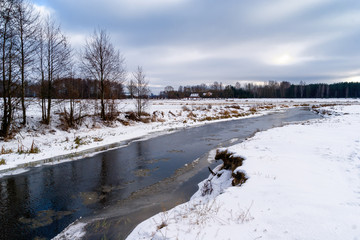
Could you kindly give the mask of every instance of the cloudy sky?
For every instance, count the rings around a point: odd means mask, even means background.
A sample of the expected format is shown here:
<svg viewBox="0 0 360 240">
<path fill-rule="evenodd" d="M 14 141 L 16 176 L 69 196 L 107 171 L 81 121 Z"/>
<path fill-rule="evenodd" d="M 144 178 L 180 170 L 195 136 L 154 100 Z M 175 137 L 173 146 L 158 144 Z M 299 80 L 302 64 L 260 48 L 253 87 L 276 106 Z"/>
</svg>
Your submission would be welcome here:
<svg viewBox="0 0 360 240">
<path fill-rule="evenodd" d="M 111 36 L 113 44 L 122 52 L 126 59 L 127 71 L 134 71 L 137 65 L 143 66 L 154 93 L 169 85 L 176 88 L 180 85 L 210 84 L 216 81 L 228 84 L 251 82 L 259 83 L 269 80 L 312 83 L 319 82 L 327 83 L 343 81 L 360 81 L 360 1 L 356 0 L 238 0 L 58 0 L 34 0 L 35 5 L 44 12 L 50 12 L 61 24 L 63 30 L 69 37 L 74 48 L 79 49 L 96 27 L 106 29 Z"/>
</svg>

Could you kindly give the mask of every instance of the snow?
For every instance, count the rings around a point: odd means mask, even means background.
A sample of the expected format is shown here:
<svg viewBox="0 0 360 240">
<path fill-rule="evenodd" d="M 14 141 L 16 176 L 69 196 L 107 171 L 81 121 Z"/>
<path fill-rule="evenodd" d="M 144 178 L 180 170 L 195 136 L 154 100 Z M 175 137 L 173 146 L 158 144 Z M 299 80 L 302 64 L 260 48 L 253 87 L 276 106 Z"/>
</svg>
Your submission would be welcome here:
<svg viewBox="0 0 360 240">
<path fill-rule="evenodd" d="M 128 237 L 127 240 L 148 239 L 360 239 L 360 137 L 359 133 L 360 125 L 360 105 L 350 105 L 348 106 L 333 106 L 323 107 L 321 111 L 325 110 L 332 115 L 326 118 L 272 129 L 258 133 L 253 137 L 241 143 L 228 148 L 228 151 L 245 158 L 243 165 L 235 170 L 245 171 L 248 179 L 241 187 L 231 185 L 231 172 L 227 170 L 221 170 L 221 164 L 213 171 L 223 174 L 219 177 L 211 175 L 199 184 L 199 189 L 193 196 L 190 201 L 165 212 L 160 213 L 139 224 Z M 204 195 L 204 189 L 209 188 L 209 181 L 213 189 L 212 193 Z"/>
<path fill-rule="evenodd" d="M 84 228 L 86 225 L 86 224 L 79 221 L 78 221 L 71 224 L 59 234 L 55 237 L 54 236 L 53 240 L 64 240 L 68 239 L 75 240 L 80 240 L 85 235 L 85 231 Z"/>
<path fill-rule="evenodd" d="M 67 101 L 57 101 L 53 108 L 52 124 L 48 126 L 41 124 L 41 109 L 37 99 L 27 99 L 28 109 L 28 122 L 25 128 L 21 128 L 12 138 L 5 141 L 0 140 L 0 161 L 4 160 L 6 164 L 0 164 L 0 173 L 13 171 L 7 174 L 16 174 L 18 169 L 25 169 L 29 166 L 41 165 L 45 163 L 56 164 L 65 161 L 74 160 L 114 147 L 118 147 L 132 139 L 150 137 L 171 132 L 184 128 L 197 126 L 216 121 L 226 121 L 238 118 L 257 116 L 274 111 L 279 111 L 291 107 L 295 107 L 305 103 L 312 105 L 314 104 L 335 103 L 341 104 L 358 103 L 357 99 L 262 99 L 221 99 L 175 100 L 151 100 L 147 111 L 155 120 L 148 123 L 130 121 L 125 118 L 125 112 L 134 110 L 134 100 L 120 100 L 116 102 L 121 113 L 118 120 L 127 121 L 130 126 L 126 126 L 120 121 L 116 121 L 109 125 L 102 123 L 97 116 L 86 117 L 81 125 L 76 129 L 63 130 L 61 127 L 60 114 L 67 105 Z M 94 100 L 81 100 L 84 114 L 94 115 L 95 107 Z M 39 148 L 40 152 L 35 154 L 24 153 L 19 154 L 20 150 L 29 151 L 33 145 Z M 257 112 L 251 113 L 250 108 L 256 108 Z M 82 144 L 76 144 L 74 139 L 79 139 Z M 14 116 L 19 120 L 21 115 Z"/>
</svg>

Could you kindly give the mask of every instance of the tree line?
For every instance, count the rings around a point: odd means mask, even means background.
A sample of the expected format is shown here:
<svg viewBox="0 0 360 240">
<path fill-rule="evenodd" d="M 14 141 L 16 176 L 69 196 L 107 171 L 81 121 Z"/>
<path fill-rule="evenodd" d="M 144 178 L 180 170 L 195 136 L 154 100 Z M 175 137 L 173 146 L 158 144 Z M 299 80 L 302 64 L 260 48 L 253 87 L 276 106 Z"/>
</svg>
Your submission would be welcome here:
<svg viewBox="0 0 360 240">
<path fill-rule="evenodd" d="M 206 98 L 360 98 L 360 83 L 354 82 L 347 82 L 328 84 L 319 83 L 315 84 L 306 84 L 305 82 L 301 82 L 298 84 L 292 84 L 286 81 L 278 82 L 274 81 L 270 81 L 261 85 L 257 85 L 249 83 L 242 85 L 238 82 L 234 86 L 230 85 L 225 86 L 221 83 L 215 82 L 210 86 L 205 84 L 190 86 L 180 86 L 177 91 L 171 86 L 164 87 L 164 91 L 160 91 L 160 97 L 173 99 L 182 98 L 189 98 L 192 93 L 198 93 L 199 97 Z"/>
<path fill-rule="evenodd" d="M 51 124 L 51 116 L 55 98 L 64 98 L 69 99 L 69 110 L 64 109 L 64 114 L 67 114 L 71 125 L 75 115 L 77 101 L 74 99 L 83 98 L 91 98 L 98 99 L 100 103 L 99 116 L 104 121 L 112 121 L 118 113 L 114 100 L 124 97 L 123 84 L 127 79 L 127 73 L 125 69 L 125 59 L 120 52 L 113 44 L 108 33 L 102 29 L 96 29 L 92 35 L 88 37 L 80 52 L 76 57 L 67 37 L 62 31 L 59 24 L 49 16 L 43 16 L 35 10 L 33 3 L 22 0 L 0 0 L 0 75 L 0 95 L 2 99 L 0 116 L 1 122 L 0 137 L 4 138 L 8 137 L 15 122 L 15 113 L 21 112 L 21 123 L 24 127 L 27 122 L 27 103 L 25 97 L 30 96 L 36 96 L 40 99 L 42 124 Z M 133 92 L 133 97 L 139 99 L 136 103 L 139 116 L 143 109 L 137 105 L 144 105 L 144 99 L 148 93 L 148 85 L 141 67 L 138 67 L 133 74 L 131 81 Z"/>
</svg>

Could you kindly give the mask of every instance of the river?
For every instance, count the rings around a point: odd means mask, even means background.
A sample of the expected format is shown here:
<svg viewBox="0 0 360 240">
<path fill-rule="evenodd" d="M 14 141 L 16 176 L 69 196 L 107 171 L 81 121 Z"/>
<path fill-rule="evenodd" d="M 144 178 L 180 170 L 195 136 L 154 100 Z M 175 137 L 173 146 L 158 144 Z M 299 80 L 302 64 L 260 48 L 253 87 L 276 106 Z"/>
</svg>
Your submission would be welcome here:
<svg viewBox="0 0 360 240">
<path fill-rule="evenodd" d="M 189 128 L 153 138 L 133 141 L 115 149 L 99 153 L 93 156 L 74 161 L 53 165 L 47 165 L 31 168 L 26 173 L 0 178 L 0 233 L 1 239 L 50 239 L 59 233 L 70 224 L 81 217 L 81 221 L 87 223 L 86 230 L 86 239 L 124 239 L 138 223 L 161 211 L 168 209 L 188 200 L 197 189 L 197 184 L 209 175 L 208 166 L 213 167 L 220 163 L 208 162 L 216 148 L 229 146 L 238 143 L 251 136 L 256 132 L 296 121 L 303 121 L 320 117 L 306 109 L 290 109 L 284 112 L 276 112 L 264 116 L 207 124 L 199 127 Z"/>
</svg>

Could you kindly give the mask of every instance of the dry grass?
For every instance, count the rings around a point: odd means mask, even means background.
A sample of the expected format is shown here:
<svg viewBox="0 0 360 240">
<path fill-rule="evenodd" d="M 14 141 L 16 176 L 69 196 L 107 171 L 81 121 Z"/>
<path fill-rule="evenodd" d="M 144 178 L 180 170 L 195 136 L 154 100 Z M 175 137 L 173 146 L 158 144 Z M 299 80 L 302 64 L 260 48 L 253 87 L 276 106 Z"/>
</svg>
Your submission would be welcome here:
<svg viewBox="0 0 360 240">
<path fill-rule="evenodd" d="M 237 167 L 242 166 L 242 164 L 244 160 L 244 158 L 236 156 L 233 156 L 233 153 L 229 152 L 228 151 L 228 150 L 221 151 L 217 150 L 216 153 L 215 160 L 221 160 L 223 161 L 223 165 L 221 169 L 231 170 L 233 172 Z"/>
<path fill-rule="evenodd" d="M 90 143 L 91 142 L 84 140 L 87 138 L 85 137 L 81 137 L 77 136 L 74 140 L 75 145 L 75 149 L 76 149 L 80 146 L 82 145 L 86 145 Z"/>
<path fill-rule="evenodd" d="M 30 147 L 30 149 L 26 150 L 25 149 L 25 148 L 21 141 L 19 141 L 18 144 L 18 149 L 16 153 L 21 154 L 36 154 L 40 152 L 40 149 L 35 145 L 34 140 L 32 143 Z"/>
<path fill-rule="evenodd" d="M 29 149 L 28 153 L 35 154 L 40 152 L 40 150 L 35 144 L 33 140 L 30 150 Z"/>
<path fill-rule="evenodd" d="M 147 117 L 148 118 L 142 118 L 144 117 L 140 118 L 140 121 L 143 123 L 150 123 L 151 122 L 151 118 Z"/>
<path fill-rule="evenodd" d="M 247 178 L 245 173 L 236 169 L 241 166 L 242 166 L 244 159 L 244 158 L 237 156 L 233 156 L 233 153 L 229 152 L 228 151 L 228 150 L 221 151 L 217 150 L 215 158 L 215 160 L 220 160 L 220 158 L 223 162 L 223 165 L 221 169 L 230 170 L 232 171 L 232 175 L 233 179 L 232 184 L 234 186 L 240 186 L 247 181 L 248 178 Z"/>
<path fill-rule="evenodd" d="M 187 116 L 187 117 L 192 119 L 192 121 L 194 117 L 195 119 L 197 116 L 198 115 L 194 114 L 191 110 L 188 115 Z"/>
<path fill-rule="evenodd" d="M 122 120 L 118 120 L 125 126 L 129 126 L 130 124 L 130 122 L 128 121 Z"/>
<path fill-rule="evenodd" d="M 241 171 L 238 171 L 234 173 L 233 171 L 232 175 L 233 179 L 232 184 L 234 186 L 240 186 L 245 183 L 248 179 L 249 178 L 247 178 L 245 173 Z"/>
<path fill-rule="evenodd" d="M 256 107 L 251 107 L 249 110 L 249 111 L 251 114 L 255 114 L 257 111 Z"/>
<path fill-rule="evenodd" d="M 0 167 L 2 165 L 6 165 L 6 160 L 2 158 L 0 161 Z"/>
<path fill-rule="evenodd" d="M 7 149 L 3 146 L 2 146 L 0 154 L 3 155 L 4 154 L 8 154 L 13 153 L 13 150 L 11 149 Z"/>
<path fill-rule="evenodd" d="M 103 138 L 99 137 L 93 137 L 93 141 L 95 142 L 99 142 L 103 141 Z"/>
</svg>

